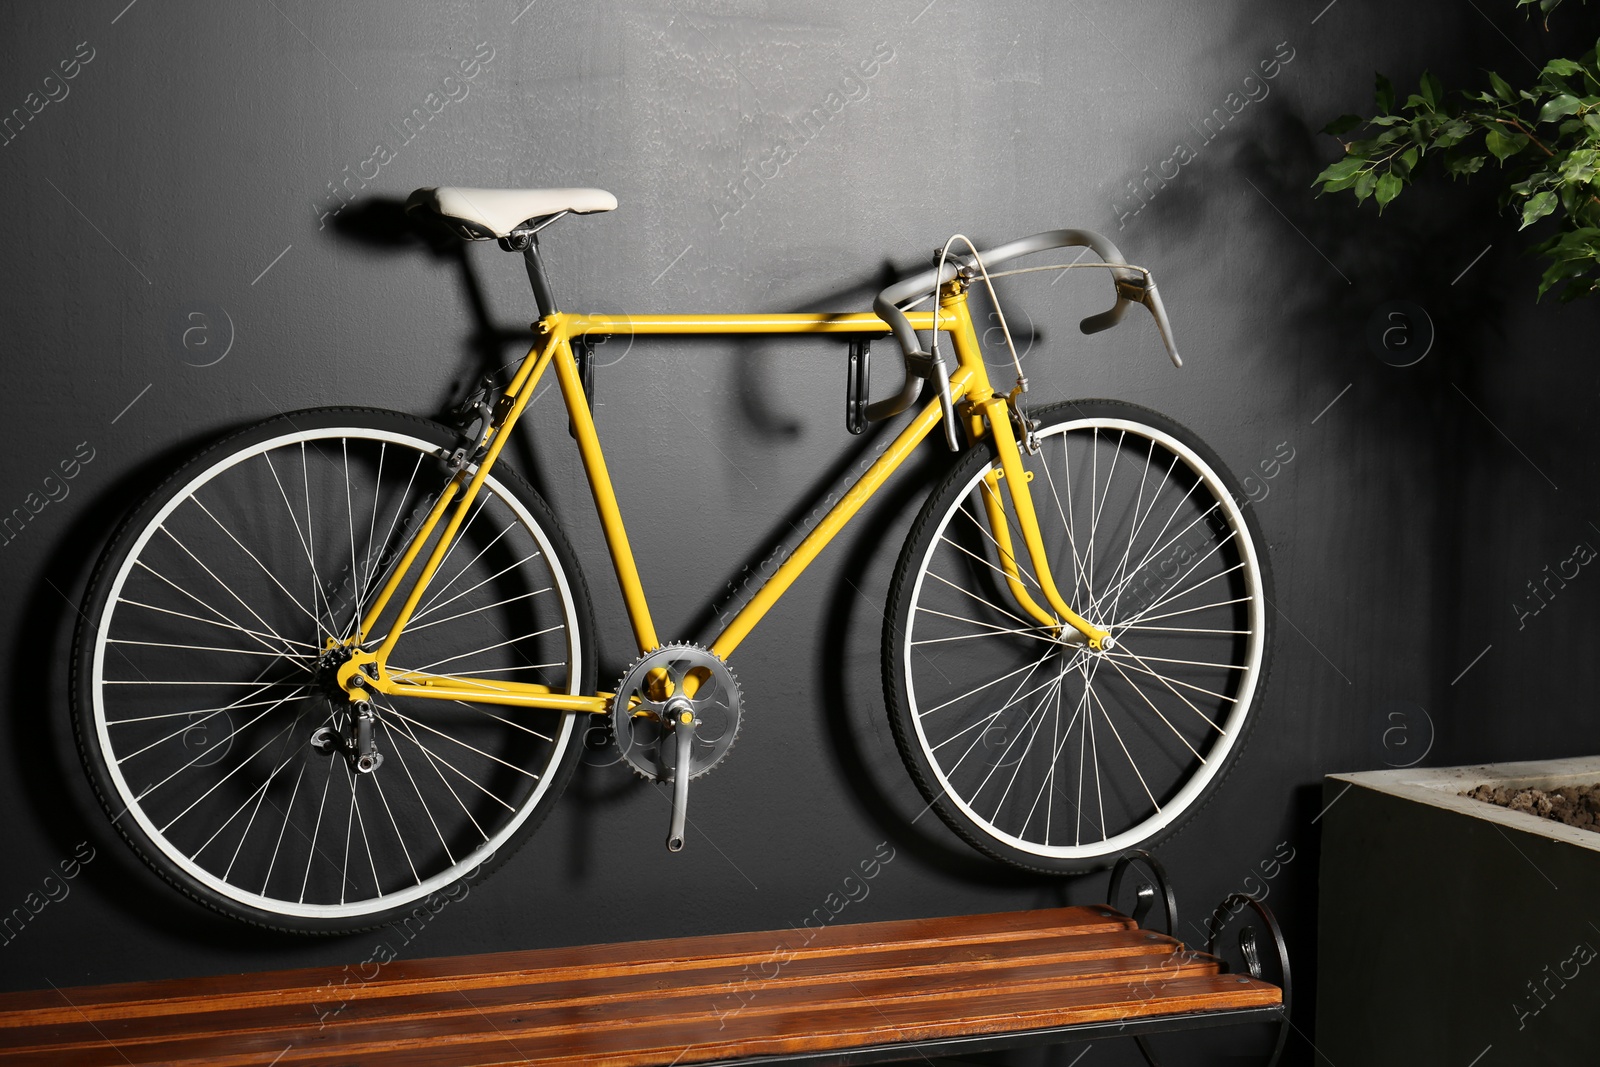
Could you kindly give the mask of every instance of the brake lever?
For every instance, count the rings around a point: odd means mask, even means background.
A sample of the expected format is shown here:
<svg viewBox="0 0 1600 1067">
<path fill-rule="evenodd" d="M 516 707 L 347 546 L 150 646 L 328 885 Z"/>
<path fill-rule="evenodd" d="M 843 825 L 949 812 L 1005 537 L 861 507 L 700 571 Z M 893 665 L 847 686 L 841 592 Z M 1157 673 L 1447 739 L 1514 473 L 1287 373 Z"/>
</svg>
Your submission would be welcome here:
<svg viewBox="0 0 1600 1067">
<path fill-rule="evenodd" d="M 1153 278 L 1148 278 L 1140 301 L 1152 314 L 1169 356 L 1175 367 L 1182 367 L 1183 363 L 1174 340 L 1170 323 Z"/>
<path fill-rule="evenodd" d="M 1168 354 L 1174 365 L 1181 368 L 1183 364 L 1175 344 L 1169 320 L 1153 279 L 1146 273 L 1135 273 L 1112 266 L 1117 296 L 1116 304 L 1108 311 L 1084 318 L 1079 327 L 1084 334 L 1098 333 L 1114 326 L 1120 321 L 1128 306 L 1133 303 L 1141 304 L 1152 314 Z"/>
</svg>

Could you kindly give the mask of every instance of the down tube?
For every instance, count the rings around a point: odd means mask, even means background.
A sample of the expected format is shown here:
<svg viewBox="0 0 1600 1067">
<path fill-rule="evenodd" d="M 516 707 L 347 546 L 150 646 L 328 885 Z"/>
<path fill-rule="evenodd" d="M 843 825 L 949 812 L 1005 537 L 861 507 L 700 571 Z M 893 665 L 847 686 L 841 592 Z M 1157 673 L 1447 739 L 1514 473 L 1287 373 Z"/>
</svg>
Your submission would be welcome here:
<svg viewBox="0 0 1600 1067">
<path fill-rule="evenodd" d="M 828 543 L 876 492 L 927 435 L 942 424 L 941 405 L 936 399 L 923 409 L 809 534 L 713 642 L 711 651 L 726 660 L 756 625 Z M 971 373 L 963 370 L 953 375 L 951 381 L 952 401 L 960 401 L 969 383 Z"/>
</svg>

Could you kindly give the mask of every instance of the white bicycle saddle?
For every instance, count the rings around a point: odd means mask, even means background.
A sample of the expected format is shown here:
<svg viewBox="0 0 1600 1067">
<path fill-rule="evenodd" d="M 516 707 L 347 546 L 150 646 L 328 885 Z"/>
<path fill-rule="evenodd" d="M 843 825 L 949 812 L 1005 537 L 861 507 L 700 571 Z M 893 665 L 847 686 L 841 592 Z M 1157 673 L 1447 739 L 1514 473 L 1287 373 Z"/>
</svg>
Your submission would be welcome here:
<svg viewBox="0 0 1600 1067">
<path fill-rule="evenodd" d="M 407 200 L 406 211 L 428 210 L 440 217 L 463 237 L 472 241 L 506 237 L 517 228 L 534 219 L 566 212 L 585 214 L 614 210 L 619 203 L 613 194 L 597 188 L 490 189 L 457 187 L 419 188 Z"/>
</svg>

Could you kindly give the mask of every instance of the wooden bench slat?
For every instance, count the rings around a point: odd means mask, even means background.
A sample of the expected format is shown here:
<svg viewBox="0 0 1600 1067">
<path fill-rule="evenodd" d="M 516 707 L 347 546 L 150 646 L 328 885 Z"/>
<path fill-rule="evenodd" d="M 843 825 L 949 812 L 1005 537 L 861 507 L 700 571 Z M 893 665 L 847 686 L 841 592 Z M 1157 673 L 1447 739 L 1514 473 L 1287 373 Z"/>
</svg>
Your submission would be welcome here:
<svg viewBox="0 0 1600 1067">
<path fill-rule="evenodd" d="M 741 1010 L 778 1011 L 798 1002 L 804 1010 L 820 1010 L 869 998 L 891 999 L 913 997 L 949 1000 L 989 991 L 1058 988 L 1217 973 L 1216 959 L 1200 954 L 1173 956 L 1171 943 L 1144 943 L 1130 945 L 1133 953 L 1082 958 L 1049 957 L 1030 960 L 925 960 L 922 966 L 893 965 L 838 973 L 820 965 L 820 961 L 798 961 L 782 968 L 777 977 L 744 983 L 740 973 L 719 969 L 709 974 L 690 973 L 666 978 L 657 975 L 499 987 L 471 993 L 469 1001 L 456 990 L 377 997 L 324 1006 L 327 1026 L 349 1031 L 360 1025 L 383 1024 L 396 1017 L 436 1020 L 440 1034 L 461 1027 L 499 1026 L 500 1014 L 524 1014 L 532 1004 L 545 1014 L 563 1013 L 582 1018 L 584 1026 L 626 1024 L 636 1016 L 640 1003 L 648 1003 L 655 1019 L 688 1014 L 702 1019 Z M 295 1032 L 318 1023 L 317 1011 L 295 1011 L 287 1003 L 226 1012 L 64 1023 L 17 1029 L 10 1035 L 13 1048 L 90 1047 L 108 1040 L 119 1045 L 164 1040 L 183 1033 Z"/>
<path fill-rule="evenodd" d="M 448 1036 L 430 1032 L 423 1023 L 394 1022 L 358 1041 L 331 1028 L 286 1037 L 282 1033 L 195 1037 L 142 1046 L 66 1050 L 29 1056 L 40 1067 L 162 1063 L 245 1067 L 269 1062 L 316 1067 L 381 1061 L 388 1067 L 442 1064 L 477 1067 L 493 1064 L 607 1065 L 621 1067 L 693 1063 L 809 1049 L 831 1049 L 982 1033 L 1013 1032 L 1075 1023 L 1274 1005 L 1281 999 L 1275 986 L 1227 975 L 1174 978 L 1146 985 L 1142 981 L 1078 988 L 994 992 L 966 997 L 960 1013 L 951 1014 L 943 1002 L 918 999 L 840 1006 L 821 1015 L 803 1009 L 780 1013 L 747 1010 L 728 1017 L 720 1031 L 709 1018 L 640 1019 L 627 1026 L 611 1025 L 565 1032 L 508 1020 Z"/>
<path fill-rule="evenodd" d="M 351 972 L 312 968 L 227 978 L 192 979 L 0 996 L 0 1062 L 81 1067 L 129 1063 L 218 1064 L 347 1065 L 352 1063 L 485 1065 L 501 1063 L 661 1065 L 1027 1030 L 1125 1018 L 1269 1007 L 1282 1000 L 1276 986 L 1219 973 L 1217 961 L 1104 908 L 1059 908 L 995 915 L 918 920 L 392 962 L 370 981 L 339 982 Z"/>
<path fill-rule="evenodd" d="M 877 922 L 801 930 L 737 933 L 424 959 L 398 959 L 384 966 L 381 981 L 414 982 L 421 988 L 487 987 L 534 979 L 542 973 L 583 968 L 597 976 L 637 972 L 642 968 L 667 972 L 689 965 L 715 961 L 760 964 L 783 939 L 811 940 L 795 951 L 800 955 L 826 957 L 868 952 L 884 947 L 931 947 L 1118 931 L 1133 928 L 1132 920 L 1106 908 L 1074 906 L 1016 912 Z M 73 1015 L 80 1011 L 95 1019 L 135 1013 L 165 1014 L 174 1000 L 189 999 L 218 1011 L 232 1006 L 231 1000 L 270 1004 L 285 994 L 338 985 L 346 975 L 341 968 L 316 967 L 280 971 L 79 987 L 70 990 L 74 1007 L 65 1006 L 55 990 L 0 993 L 0 1017 L 14 1017 L 30 1012 Z"/>
</svg>

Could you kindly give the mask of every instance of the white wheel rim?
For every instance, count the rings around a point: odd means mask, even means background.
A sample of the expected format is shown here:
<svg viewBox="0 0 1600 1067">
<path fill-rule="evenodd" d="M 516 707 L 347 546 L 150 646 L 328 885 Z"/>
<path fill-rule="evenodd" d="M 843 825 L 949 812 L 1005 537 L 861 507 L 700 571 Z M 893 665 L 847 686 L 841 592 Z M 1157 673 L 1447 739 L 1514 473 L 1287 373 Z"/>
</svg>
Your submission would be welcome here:
<svg viewBox="0 0 1600 1067">
<path fill-rule="evenodd" d="M 133 818 L 145 837 L 169 861 L 197 883 L 240 906 L 277 915 L 311 919 L 351 918 L 395 909 L 426 898 L 477 870 L 511 839 L 538 807 L 556 776 L 545 773 L 514 815 L 466 858 L 416 884 L 368 899 L 340 904 L 310 904 L 256 894 L 215 876 L 174 847 L 148 816 L 112 754 L 116 751 L 109 736 L 104 695 L 104 668 L 109 632 L 108 622 L 131 571 L 151 537 L 170 514 L 202 486 L 227 469 L 277 448 L 330 438 L 346 437 L 410 448 L 437 455 L 438 445 L 413 436 L 361 426 L 341 426 L 286 433 L 233 453 L 199 473 L 168 500 L 139 533 L 113 577 L 92 647 L 91 690 L 95 737 L 109 779 L 125 812 L 119 818 Z M 564 619 L 577 620 L 570 581 L 546 533 L 522 501 L 491 473 L 483 487 L 508 507 L 543 551 L 561 600 Z M 569 692 L 577 693 L 582 674 L 582 637 L 576 625 L 568 626 Z M 563 715 L 546 767 L 558 767 L 573 737 L 576 715 Z"/>
<path fill-rule="evenodd" d="M 997 827 L 954 789 L 919 715 L 912 661 L 917 621 L 914 608 L 901 644 L 901 667 L 917 743 L 934 778 L 937 796 L 957 809 L 988 836 L 1023 853 L 1064 861 L 1092 859 L 1122 852 L 1155 837 L 1184 815 L 1227 765 L 1253 707 L 1265 645 L 1265 598 L 1261 583 L 1260 557 L 1240 507 L 1214 468 L 1182 440 L 1153 426 L 1128 419 L 1091 417 L 1069 420 L 1049 427 L 1042 441 L 1083 429 L 1132 433 L 1170 451 L 1188 466 L 1215 498 L 1236 538 L 1250 601 L 1248 607 L 1250 622 L 1241 680 L 1232 710 L 1199 769 L 1154 814 L 1122 832 L 1086 844 L 1043 845 Z M 918 605 L 940 537 L 991 467 L 981 467 L 953 498 L 922 558 L 910 595 L 910 604 Z"/>
</svg>

